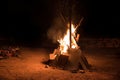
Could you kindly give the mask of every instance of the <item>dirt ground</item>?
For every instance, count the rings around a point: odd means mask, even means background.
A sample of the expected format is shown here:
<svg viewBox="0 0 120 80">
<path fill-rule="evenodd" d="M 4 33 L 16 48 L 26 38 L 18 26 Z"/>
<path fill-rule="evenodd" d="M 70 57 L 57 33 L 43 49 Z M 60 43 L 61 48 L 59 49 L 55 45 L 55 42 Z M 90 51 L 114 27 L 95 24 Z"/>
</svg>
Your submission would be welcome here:
<svg viewBox="0 0 120 80">
<path fill-rule="evenodd" d="M 49 51 L 48 51 L 44 49 L 33 49 L 23 48 L 19 58 L 15 57 L 11 57 L 7 59 L 4 59 L 0 60 L 0 80 L 119 80 L 120 76 L 120 50 L 118 49 L 87 49 L 83 50 L 83 54 L 87 57 L 89 63 L 93 66 L 94 70 L 90 71 L 86 71 L 85 73 L 71 73 L 70 71 L 62 70 L 50 67 L 46 68 L 44 64 L 41 62 L 48 60 L 49 58 Z"/>
</svg>

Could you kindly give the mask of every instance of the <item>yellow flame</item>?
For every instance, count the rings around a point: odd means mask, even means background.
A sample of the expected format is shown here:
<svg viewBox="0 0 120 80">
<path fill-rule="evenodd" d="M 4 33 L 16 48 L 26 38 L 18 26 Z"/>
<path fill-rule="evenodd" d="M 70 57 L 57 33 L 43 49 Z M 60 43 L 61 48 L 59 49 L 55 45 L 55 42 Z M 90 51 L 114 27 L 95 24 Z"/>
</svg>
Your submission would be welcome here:
<svg viewBox="0 0 120 80">
<path fill-rule="evenodd" d="M 70 46 L 70 29 L 68 28 L 64 37 L 57 41 L 60 43 L 60 48 L 61 54 L 63 54 L 67 53 L 67 51 Z M 78 46 L 75 39 L 76 35 L 75 33 L 76 29 L 74 25 L 72 23 L 71 26 L 71 48 L 75 48 L 78 47 Z"/>
</svg>

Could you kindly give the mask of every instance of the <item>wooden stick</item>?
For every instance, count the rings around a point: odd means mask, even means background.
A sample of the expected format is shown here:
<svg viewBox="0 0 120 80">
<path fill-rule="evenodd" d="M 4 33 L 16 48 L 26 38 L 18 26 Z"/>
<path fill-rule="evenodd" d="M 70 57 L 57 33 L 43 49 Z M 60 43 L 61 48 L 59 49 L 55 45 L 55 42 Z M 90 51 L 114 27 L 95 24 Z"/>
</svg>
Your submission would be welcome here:
<svg viewBox="0 0 120 80">
<path fill-rule="evenodd" d="M 75 30 L 80 26 L 82 21 L 83 21 L 84 17 L 82 17 L 79 22 L 78 25 L 77 25 Z"/>
</svg>

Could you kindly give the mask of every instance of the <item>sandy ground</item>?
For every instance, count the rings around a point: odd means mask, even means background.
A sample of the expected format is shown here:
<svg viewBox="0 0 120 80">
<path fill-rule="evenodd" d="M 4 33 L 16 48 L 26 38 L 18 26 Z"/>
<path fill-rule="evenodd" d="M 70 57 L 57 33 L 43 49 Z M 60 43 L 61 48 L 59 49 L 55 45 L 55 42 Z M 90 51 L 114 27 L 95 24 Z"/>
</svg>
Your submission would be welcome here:
<svg viewBox="0 0 120 80">
<path fill-rule="evenodd" d="M 88 71 L 84 73 L 72 73 L 68 71 L 57 69 L 51 67 L 45 68 L 45 64 L 42 63 L 43 61 L 48 60 L 49 56 L 48 55 L 49 52 L 47 50 L 43 49 L 32 49 L 24 48 L 26 49 L 22 49 L 22 54 L 21 52 L 20 58 L 12 57 L 8 59 L 6 59 L 0 60 L 0 80 L 119 80 L 120 76 L 120 53 L 119 49 L 115 50 L 116 49 L 89 49 L 83 50 L 83 52 L 87 58 L 89 63 L 94 67 L 94 70 L 91 72 Z"/>
</svg>

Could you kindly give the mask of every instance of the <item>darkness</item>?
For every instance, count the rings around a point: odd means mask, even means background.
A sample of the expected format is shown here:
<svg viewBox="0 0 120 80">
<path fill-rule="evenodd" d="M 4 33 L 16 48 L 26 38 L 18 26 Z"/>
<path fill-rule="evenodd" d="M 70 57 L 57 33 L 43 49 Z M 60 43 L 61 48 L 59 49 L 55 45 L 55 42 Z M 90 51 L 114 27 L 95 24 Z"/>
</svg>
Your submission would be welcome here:
<svg viewBox="0 0 120 80">
<path fill-rule="evenodd" d="M 112 0 L 110 1 L 98 0 L 96 1 L 89 1 L 88 7 L 88 11 L 91 12 L 87 15 L 89 15 L 87 21 L 88 19 L 86 26 L 86 30 L 88 33 L 92 33 L 92 35 L 96 34 L 97 36 L 112 37 L 120 37 L 119 35 L 120 35 L 119 27 L 120 25 L 119 21 L 120 17 L 119 12 L 119 6 L 118 2 Z"/>
<path fill-rule="evenodd" d="M 4 38 L 11 39 L 20 42 L 24 42 L 29 43 L 43 41 L 47 38 L 47 30 L 51 27 L 53 19 L 54 19 L 55 11 L 55 0 L 8 0 L 8 15 L 7 19 L 8 23 L 7 22 L 8 26 L 3 26 L 0 32 L 1 39 Z M 119 20 L 120 22 L 119 6 L 118 2 L 114 1 L 96 0 L 97 1 L 91 0 L 76 0 L 79 4 L 79 8 L 78 6 L 79 11 L 78 12 L 85 18 L 81 27 L 86 35 L 88 36 L 109 37 L 120 37 L 120 32 L 119 30 L 120 24 Z"/>
<path fill-rule="evenodd" d="M 4 27 L 3 28 L 2 33 L 1 31 L 1 36 L 6 37 L 4 38 L 9 38 L 15 41 L 26 43 L 31 43 L 31 44 L 36 42 L 39 41 L 39 42 L 45 39 L 42 39 L 46 37 L 46 32 L 48 29 L 50 27 L 53 16 L 52 4 L 50 3 L 53 3 L 49 1 L 33 0 L 29 1 L 25 0 L 9 0 L 8 3 L 8 26 Z"/>
</svg>

